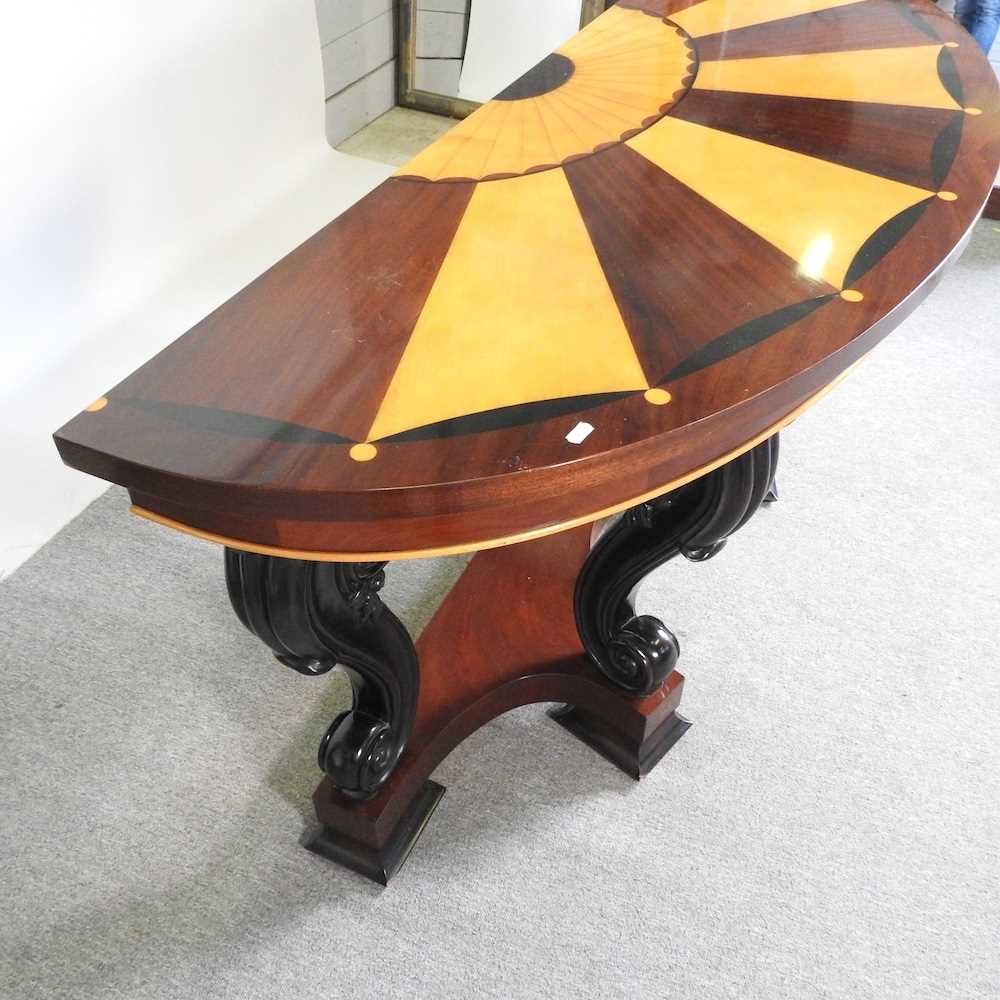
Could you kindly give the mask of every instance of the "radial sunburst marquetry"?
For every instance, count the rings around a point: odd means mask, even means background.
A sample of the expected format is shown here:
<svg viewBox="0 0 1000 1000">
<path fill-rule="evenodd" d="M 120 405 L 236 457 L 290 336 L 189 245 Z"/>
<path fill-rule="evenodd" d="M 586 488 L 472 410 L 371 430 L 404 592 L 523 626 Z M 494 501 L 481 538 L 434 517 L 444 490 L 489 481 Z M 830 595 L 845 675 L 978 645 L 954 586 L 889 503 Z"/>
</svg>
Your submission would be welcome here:
<svg viewBox="0 0 1000 1000">
<path fill-rule="evenodd" d="M 895 0 L 632 0 L 609 11 L 398 172 L 406 182 L 479 182 L 368 432 L 370 442 L 458 434 L 564 413 L 574 398 L 581 407 L 690 374 L 762 343 L 837 298 L 857 304 L 865 295 L 850 286 L 892 249 L 932 202 L 946 176 L 962 133 L 962 96 L 950 50 L 921 15 Z M 615 258 L 651 214 L 665 222 L 642 236 L 626 272 Z M 743 255 L 757 261 L 754 280 L 721 276 Z M 709 304 L 697 294 L 715 268 L 720 278 Z M 706 246 L 700 228 L 714 232 L 715 242 Z"/>
<path fill-rule="evenodd" d="M 682 34 L 674 26 L 653 20 L 639 11 L 613 8 L 493 100 L 483 106 L 400 170 L 397 175 L 430 180 L 461 178 L 475 179 L 508 177 L 551 167 L 634 133 L 667 109 L 689 78 L 693 59 Z"/>
<path fill-rule="evenodd" d="M 435 543 L 472 547 L 481 540 L 546 526 L 552 499 L 562 490 L 574 516 L 612 509 L 737 447 L 829 384 L 915 305 L 959 247 L 996 177 L 1000 103 L 995 77 L 969 37 L 928 0 L 623 0 L 107 395 L 69 427 L 70 455 L 108 455 L 118 483 L 134 483 L 158 513 L 222 534 L 305 549 L 381 552 L 413 545 L 409 533 L 435 522 Z M 193 514 L 170 502 L 193 482 L 206 486 Z"/>
<path fill-rule="evenodd" d="M 788 255 L 798 266 L 803 275 L 841 287 L 855 257 L 872 233 L 898 214 L 933 196 L 931 192 L 760 142 L 669 117 L 629 141 L 628 145 Z M 739 164 L 741 184 L 732 184 L 732 164 Z"/>
</svg>

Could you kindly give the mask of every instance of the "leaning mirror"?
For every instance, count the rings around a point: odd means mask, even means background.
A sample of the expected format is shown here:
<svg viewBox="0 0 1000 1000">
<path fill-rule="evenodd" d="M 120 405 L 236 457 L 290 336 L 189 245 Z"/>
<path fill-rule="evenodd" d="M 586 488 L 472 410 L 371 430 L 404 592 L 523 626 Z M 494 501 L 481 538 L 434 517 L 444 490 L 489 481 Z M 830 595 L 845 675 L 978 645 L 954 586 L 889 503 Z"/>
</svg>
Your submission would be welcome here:
<svg viewBox="0 0 1000 1000">
<path fill-rule="evenodd" d="M 521 76 L 612 4 L 609 0 L 463 0 L 400 0 L 399 73 L 399 105 L 458 118 L 463 118 Z"/>
</svg>

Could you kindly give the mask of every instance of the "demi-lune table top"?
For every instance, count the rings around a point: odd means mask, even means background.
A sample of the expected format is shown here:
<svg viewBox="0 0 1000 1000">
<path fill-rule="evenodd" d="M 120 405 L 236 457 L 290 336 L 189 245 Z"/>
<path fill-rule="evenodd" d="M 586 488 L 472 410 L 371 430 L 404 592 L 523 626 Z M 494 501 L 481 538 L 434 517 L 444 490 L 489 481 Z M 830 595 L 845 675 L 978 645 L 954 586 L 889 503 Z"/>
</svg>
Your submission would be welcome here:
<svg viewBox="0 0 1000 1000">
<path fill-rule="evenodd" d="M 55 439 L 66 463 L 129 488 L 136 506 L 160 519 L 253 550 L 338 559 L 391 558 L 500 545 L 591 520 L 663 491 L 748 448 L 792 418 L 909 313 L 957 251 L 989 193 L 1000 157 L 1000 102 L 993 72 L 968 35 L 925 0 L 623 0 L 60 430 Z"/>
</svg>

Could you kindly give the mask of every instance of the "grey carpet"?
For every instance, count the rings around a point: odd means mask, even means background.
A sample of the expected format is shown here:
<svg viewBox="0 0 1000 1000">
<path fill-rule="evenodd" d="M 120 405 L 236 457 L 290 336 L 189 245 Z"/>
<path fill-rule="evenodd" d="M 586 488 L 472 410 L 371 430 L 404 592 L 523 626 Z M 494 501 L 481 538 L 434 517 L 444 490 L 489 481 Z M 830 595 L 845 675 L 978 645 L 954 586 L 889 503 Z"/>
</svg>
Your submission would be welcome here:
<svg viewBox="0 0 1000 1000">
<path fill-rule="evenodd" d="M 1000 997 L 1000 708 L 997 491 L 1000 414 L 999 228 L 984 221 L 966 255 L 930 300 L 845 383 L 785 434 L 779 506 L 761 513 L 711 564 L 668 566 L 649 581 L 641 603 L 678 629 L 688 681 L 684 709 L 695 725 L 648 780 L 637 786 L 546 719 L 541 705 L 509 714 L 471 738 L 438 771 L 449 792 L 400 878 L 384 891 L 305 852 L 296 841 L 310 814 L 316 741 L 345 695 L 341 681 L 303 679 L 278 666 L 227 609 L 218 549 L 128 517 L 121 491 L 107 493 L 0 587 L 2 658 L 2 995 L 6 998 L 588 998 L 976 999 Z M 392 572 L 387 598 L 414 629 L 423 625 L 462 564 L 453 560 L 400 565 Z"/>
</svg>

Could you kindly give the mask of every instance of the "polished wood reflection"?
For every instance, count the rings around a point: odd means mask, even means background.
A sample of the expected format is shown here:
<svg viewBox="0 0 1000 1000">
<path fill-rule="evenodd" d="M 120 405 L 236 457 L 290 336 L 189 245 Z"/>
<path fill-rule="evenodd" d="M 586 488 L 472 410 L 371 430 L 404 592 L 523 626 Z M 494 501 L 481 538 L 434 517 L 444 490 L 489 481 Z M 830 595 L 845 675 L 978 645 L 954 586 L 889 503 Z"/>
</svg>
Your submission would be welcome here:
<svg viewBox="0 0 1000 1000">
<path fill-rule="evenodd" d="M 788 418 L 874 346 L 929 292 L 983 208 L 1000 160 L 1000 101 L 992 69 L 965 33 L 930 3 L 889 0 L 625 0 L 241 292 L 56 433 L 60 453 L 68 464 L 128 487 L 137 506 L 166 521 L 239 545 L 343 557 L 460 551 L 551 532 L 652 494 L 742 448 Z"/>
</svg>

